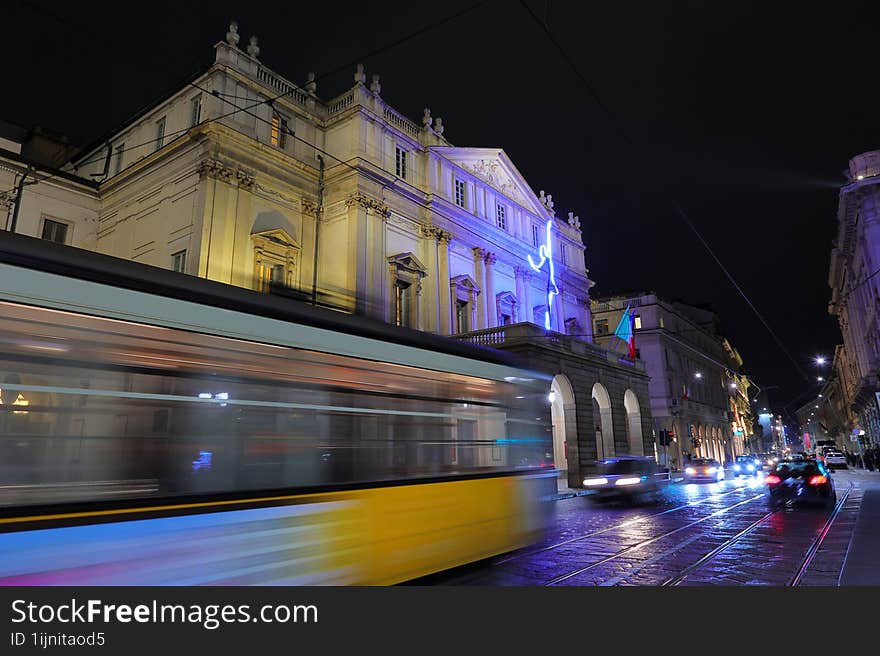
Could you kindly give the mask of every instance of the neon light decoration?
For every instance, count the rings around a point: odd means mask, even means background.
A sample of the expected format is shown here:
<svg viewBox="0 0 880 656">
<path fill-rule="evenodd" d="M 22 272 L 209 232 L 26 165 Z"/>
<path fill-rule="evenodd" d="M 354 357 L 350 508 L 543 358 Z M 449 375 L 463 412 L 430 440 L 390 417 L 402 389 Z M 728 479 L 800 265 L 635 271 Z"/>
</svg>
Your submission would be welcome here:
<svg viewBox="0 0 880 656">
<path fill-rule="evenodd" d="M 546 238 L 545 243 L 540 245 L 539 250 L 539 254 L 541 258 L 540 262 L 536 264 L 529 254 L 528 259 L 530 265 L 535 271 L 540 272 L 545 263 L 549 263 L 549 276 L 547 292 L 547 308 L 545 312 L 545 330 L 551 330 L 551 318 L 552 300 L 553 296 L 558 295 L 559 291 L 555 281 L 555 272 L 552 257 L 551 239 L 552 219 L 546 223 Z"/>
</svg>

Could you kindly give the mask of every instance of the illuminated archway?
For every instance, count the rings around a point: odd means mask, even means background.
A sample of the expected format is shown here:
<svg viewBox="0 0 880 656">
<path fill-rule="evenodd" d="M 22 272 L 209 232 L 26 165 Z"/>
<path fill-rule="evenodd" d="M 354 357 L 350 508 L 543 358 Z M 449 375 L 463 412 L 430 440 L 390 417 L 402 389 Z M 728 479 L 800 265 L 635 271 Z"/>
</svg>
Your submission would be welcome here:
<svg viewBox="0 0 880 656">
<path fill-rule="evenodd" d="M 611 405 L 610 397 L 607 390 L 602 384 L 597 382 L 592 389 L 592 394 L 598 459 L 607 458 L 615 455 Z"/>
<path fill-rule="evenodd" d="M 630 453 L 636 455 L 644 455 L 643 437 L 642 432 L 640 406 L 637 398 L 635 394 L 631 389 L 627 389 L 624 394 L 624 405 L 627 417 L 627 434 Z"/>
<path fill-rule="evenodd" d="M 550 393 L 554 462 L 554 466 L 564 475 L 568 470 L 570 445 L 576 445 L 575 402 L 575 396 L 569 379 L 563 373 L 555 376 L 551 384 Z"/>
</svg>

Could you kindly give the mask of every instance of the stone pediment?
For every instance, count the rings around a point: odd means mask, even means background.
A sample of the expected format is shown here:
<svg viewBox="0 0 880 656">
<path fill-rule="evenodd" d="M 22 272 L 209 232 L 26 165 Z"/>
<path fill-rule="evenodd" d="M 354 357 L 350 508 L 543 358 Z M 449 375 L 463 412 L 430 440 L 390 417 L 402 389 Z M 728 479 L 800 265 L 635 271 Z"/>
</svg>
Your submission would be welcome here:
<svg viewBox="0 0 880 656">
<path fill-rule="evenodd" d="M 486 183 L 506 197 L 522 206 L 541 218 L 549 218 L 554 214 L 547 209 L 503 150 L 494 148 L 469 148 L 436 146 L 431 149 Z"/>
<path fill-rule="evenodd" d="M 418 273 L 424 276 L 427 274 L 427 268 L 418 260 L 414 254 L 410 252 L 406 252 L 385 258 L 389 264 L 389 265 L 398 267 L 414 273 Z"/>
</svg>

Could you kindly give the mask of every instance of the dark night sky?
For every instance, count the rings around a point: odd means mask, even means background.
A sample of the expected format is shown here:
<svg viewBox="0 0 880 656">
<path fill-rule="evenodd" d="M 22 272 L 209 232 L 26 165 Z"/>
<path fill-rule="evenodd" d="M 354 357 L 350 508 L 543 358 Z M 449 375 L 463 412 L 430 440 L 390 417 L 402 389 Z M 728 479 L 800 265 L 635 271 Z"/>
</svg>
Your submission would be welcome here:
<svg viewBox="0 0 880 656">
<path fill-rule="evenodd" d="M 534 21 L 517 2 L 495 0 L 458 19 L 375 57 L 362 56 L 473 3 L 463 2 L 303 3 L 217 0 L 210 3 L 156 2 L 132 5 L 12 0 L 4 7 L 7 72 L 2 117 L 26 125 L 39 124 L 59 130 L 81 143 L 96 138 L 209 62 L 232 17 L 239 21 L 243 46 L 253 33 L 259 37 L 262 61 L 295 82 L 303 83 L 309 70 L 321 74 L 361 58 L 368 74 L 380 73 L 384 99 L 418 122 L 424 106 L 443 119 L 448 139 L 457 146 L 503 147 L 535 190 L 552 194 L 560 217 L 573 210 L 581 219 L 595 294 L 648 288 L 668 297 L 712 304 L 759 385 L 780 387 L 770 400 L 780 406 L 810 387 L 669 204 L 665 190 L 672 193 L 807 374 L 816 376 L 812 355 L 831 352 L 840 339 L 835 320 L 827 314 L 829 250 L 836 231 L 837 192 L 850 156 L 880 147 L 877 11 L 870 2 L 691 2 L 595 3 L 531 0 L 530 6 L 548 25 L 637 146 L 628 146 Z M 329 98 L 352 85 L 353 69 L 318 80 L 318 96 Z"/>
</svg>

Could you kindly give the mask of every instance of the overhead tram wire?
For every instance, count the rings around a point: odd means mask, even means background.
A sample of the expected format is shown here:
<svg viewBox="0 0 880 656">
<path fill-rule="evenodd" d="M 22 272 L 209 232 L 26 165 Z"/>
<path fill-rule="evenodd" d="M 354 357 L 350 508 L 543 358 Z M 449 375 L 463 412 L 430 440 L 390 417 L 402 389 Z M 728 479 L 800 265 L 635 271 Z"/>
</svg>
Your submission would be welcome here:
<svg viewBox="0 0 880 656">
<path fill-rule="evenodd" d="M 798 373 L 809 381 L 809 377 L 789 351 L 737 282 L 693 224 L 677 199 L 664 189 L 664 193 L 671 202 L 677 214 L 694 233 L 704 247 L 722 270 L 727 278 L 753 311 L 770 334 L 780 349 L 791 361 Z M 630 148 L 635 149 L 636 145 L 634 141 L 622 127 L 611 110 L 603 101 L 594 87 L 578 68 L 568 53 L 556 39 L 550 30 L 532 10 L 525 0 L 520 0 L 521 5 L 533 20 L 547 36 L 550 41 L 575 74 L 581 81 L 620 137 L 625 141 Z"/>
<path fill-rule="evenodd" d="M 353 60 L 314 77 L 314 82 L 320 80 L 396 47 L 473 11 L 488 3 L 488 0 L 480 0 L 459 11 L 432 22 L 392 42 L 376 48 Z M 264 104 L 270 104 L 292 93 L 296 89 L 291 90 L 235 110 L 221 116 L 201 122 L 197 125 L 205 124 L 218 121 L 233 115 L 240 111 L 246 111 Z M 160 139 L 156 138 L 120 151 L 125 152 L 154 143 Z M 100 156 L 79 164 L 77 168 L 105 159 L 106 153 Z M 162 139 L 181 134 L 190 130 L 195 126 L 163 135 Z M 56 172 L 37 181 L 44 182 L 58 176 Z M 14 187 L 2 193 L 8 193 L 15 190 Z"/>
</svg>

